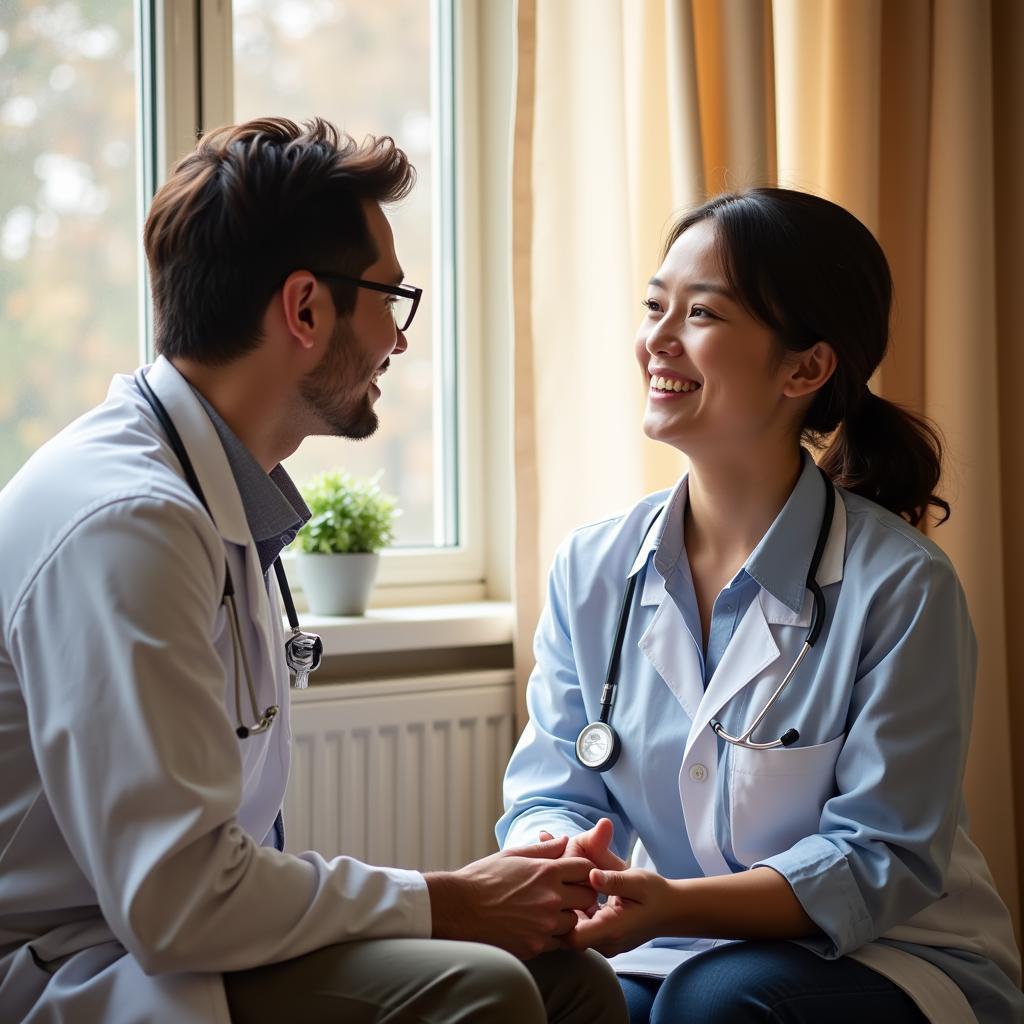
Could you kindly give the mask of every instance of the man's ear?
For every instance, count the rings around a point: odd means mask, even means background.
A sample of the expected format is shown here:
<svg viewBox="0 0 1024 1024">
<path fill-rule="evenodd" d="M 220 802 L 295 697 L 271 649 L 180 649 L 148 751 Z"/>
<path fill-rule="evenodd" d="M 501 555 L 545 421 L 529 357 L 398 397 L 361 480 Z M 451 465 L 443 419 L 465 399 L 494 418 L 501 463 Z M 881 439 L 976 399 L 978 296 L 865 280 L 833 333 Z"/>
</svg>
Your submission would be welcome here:
<svg viewBox="0 0 1024 1024">
<path fill-rule="evenodd" d="M 820 341 L 803 351 L 791 354 L 791 358 L 788 362 L 789 374 L 784 382 L 783 393 L 786 397 L 798 398 L 810 395 L 819 390 L 834 374 L 838 361 L 834 350 L 828 342 Z"/>
<path fill-rule="evenodd" d="M 309 271 L 299 270 L 289 275 L 281 289 L 282 312 L 285 324 L 292 337 L 303 347 L 309 349 L 314 348 L 324 333 L 325 326 L 329 326 L 329 318 L 333 316 L 333 299 L 328 290 Z"/>
</svg>

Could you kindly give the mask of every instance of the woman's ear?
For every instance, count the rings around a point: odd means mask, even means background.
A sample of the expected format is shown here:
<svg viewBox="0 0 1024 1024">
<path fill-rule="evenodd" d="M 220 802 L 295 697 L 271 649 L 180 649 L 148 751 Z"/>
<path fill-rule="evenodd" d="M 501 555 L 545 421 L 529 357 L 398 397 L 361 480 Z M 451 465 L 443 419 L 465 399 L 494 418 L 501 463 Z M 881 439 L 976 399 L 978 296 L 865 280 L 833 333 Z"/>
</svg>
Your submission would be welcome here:
<svg viewBox="0 0 1024 1024">
<path fill-rule="evenodd" d="M 831 378 L 837 366 L 837 358 L 834 350 L 830 344 L 824 341 L 819 341 L 804 351 L 791 354 L 792 358 L 789 362 L 789 374 L 784 382 L 783 393 L 786 397 L 798 398 L 810 395 L 817 391 Z"/>
</svg>

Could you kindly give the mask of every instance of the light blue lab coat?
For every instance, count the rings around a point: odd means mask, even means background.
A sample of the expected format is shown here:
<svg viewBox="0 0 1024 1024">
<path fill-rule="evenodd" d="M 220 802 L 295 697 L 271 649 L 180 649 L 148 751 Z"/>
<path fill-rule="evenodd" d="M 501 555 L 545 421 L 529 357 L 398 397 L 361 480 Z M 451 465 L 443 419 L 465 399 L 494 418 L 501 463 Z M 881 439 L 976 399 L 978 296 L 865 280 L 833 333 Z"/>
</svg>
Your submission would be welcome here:
<svg viewBox="0 0 1024 1024">
<path fill-rule="evenodd" d="M 692 878 L 769 865 L 785 877 L 824 938 L 807 943 L 823 956 L 852 955 L 900 984 L 933 1022 L 1023 1020 L 1019 959 L 1008 913 L 996 893 L 985 861 L 966 833 L 962 781 L 970 730 L 976 648 L 964 595 L 946 554 L 906 522 L 858 496 L 837 488 L 836 512 L 817 576 L 827 604 L 821 637 L 753 739 L 772 741 L 793 727 L 801 734 L 795 746 L 765 751 L 742 750 L 717 739 L 708 722 L 717 717 L 736 736 L 754 719 L 796 658 L 810 622 L 812 600 L 805 583 L 824 508 L 825 483 L 805 452 L 803 473 L 785 506 L 741 571 L 715 602 L 706 658 L 682 533 L 688 483 L 644 499 L 627 513 L 574 531 L 555 555 L 527 696 L 530 720 L 508 766 L 498 838 L 503 846 L 536 841 L 540 830 L 573 835 L 607 815 L 614 823 L 616 852 L 667 878 Z M 607 774 L 586 771 L 576 761 L 574 743 L 583 726 L 596 718 L 622 592 L 631 574 L 640 573 L 625 636 L 612 723 L 623 741 L 621 757 Z M 619 971 L 661 974 L 715 942 L 696 938 L 663 938 L 613 960 Z"/>
</svg>

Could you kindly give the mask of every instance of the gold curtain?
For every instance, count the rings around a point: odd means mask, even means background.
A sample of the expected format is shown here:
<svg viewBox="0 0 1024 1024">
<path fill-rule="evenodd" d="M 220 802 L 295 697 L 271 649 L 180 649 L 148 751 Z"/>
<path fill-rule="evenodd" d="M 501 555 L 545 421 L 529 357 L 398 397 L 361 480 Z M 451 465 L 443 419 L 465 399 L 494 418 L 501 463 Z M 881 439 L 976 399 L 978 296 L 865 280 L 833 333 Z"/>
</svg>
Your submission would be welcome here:
<svg viewBox="0 0 1024 1024">
<path fill-rule="evenodd" d="M 1024 3 L 1005 0 L 519 0 L 519 67 L 514 160 L 513 235 L 516 292 L 517 666 L 521 687 L 532 665 L 531 641 L 553 548 L 573 526 L 627 506 L 643 493 L 672 484 L 685 466 L 680 455 L 644 440 L 638 425 L 643 397 L 631 350 L 644 282 L 656 265 L 672 214 L 718 190 L 771 183 L 813 191 L 848 207 L 877 234 L 891 260 L 896 288 L 893 349 L 873 383 L 879 393 L 922 410 L 937 420 L 949 441 L 944 486 L 954 515 L 932 535 L 952 557 L 967 591 L 980 648 L 973 740 L 966 781 L 972 833 L 985 852 L 1004 898 L 1019 917 L 1019 867 L 1024 861 L 1024 739 L 1011 746 L 1011 735 L 1024 733 L 1024 628 L 1024 530 L 1018 520 L 1024 501 L 1024 354 L 1017 339 L 1024 313 Z"/>
</svg>

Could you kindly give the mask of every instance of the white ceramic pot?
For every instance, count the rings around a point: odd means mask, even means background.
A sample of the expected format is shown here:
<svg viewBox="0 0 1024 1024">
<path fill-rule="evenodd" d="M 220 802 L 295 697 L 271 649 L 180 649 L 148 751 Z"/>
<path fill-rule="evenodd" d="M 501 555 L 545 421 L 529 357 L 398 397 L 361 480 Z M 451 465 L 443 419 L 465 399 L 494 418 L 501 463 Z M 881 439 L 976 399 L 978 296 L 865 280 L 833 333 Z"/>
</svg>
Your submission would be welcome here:
<svg viewBox="0 0 1024 1024">
<path fill-rule="evenodd" d="M 355 616 L 364 615 L 379 566 L 380 555 L 375 553 L 324 554 L 297 552 L 299 578 L 313 614 Z"/>
</svg>

